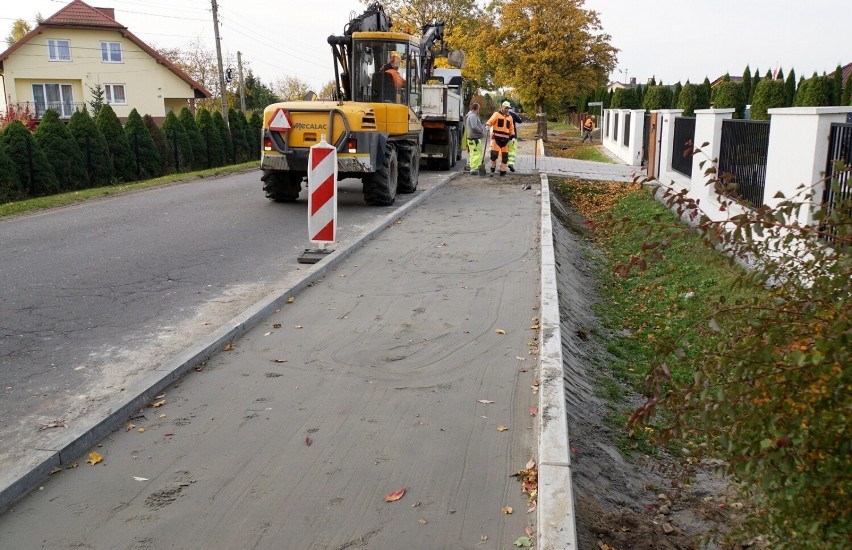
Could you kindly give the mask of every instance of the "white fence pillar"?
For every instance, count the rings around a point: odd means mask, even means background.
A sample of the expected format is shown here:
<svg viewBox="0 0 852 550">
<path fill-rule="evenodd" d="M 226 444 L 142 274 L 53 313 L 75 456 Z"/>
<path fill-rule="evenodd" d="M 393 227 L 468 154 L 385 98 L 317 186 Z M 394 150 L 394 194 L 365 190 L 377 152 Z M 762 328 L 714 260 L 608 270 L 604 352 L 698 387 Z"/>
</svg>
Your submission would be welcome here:
<svg viewBox="0 0 852 550">
<path fill-rule="evenodd" d="M 643 136 L 645 117 L 645 109 L 633 109 L 629 111 L 631 114 L 631 129 L 624 129 L 630 133 L 629 146 L 627 153 L 627 158 L 622 160 L 633 166 L 641 166 L 643 153 L 645 146 L 643 142 Z"/>
<path fill-rule="evenodd" d="M 694 148 L 702 150 L 693 156 L 693 163 L 690 195 L 703 201 L 716 198 L 716 193 L 712 186 L 707 185 L 708 180 L 716 178 L 717 174 L 705 175 L 706 170 L 719 160 L 723 120 L 732 119 L 735 109 L 701 109 L 695 111 L 696 121 L 694 140 Z M 703 168 L 699 165 L 703 162 Z"/>
<path fill-rule="evenodd" d="M 661 137 L 659 146 L 660 148 L 660 161 L 658 171 L 660 181 L 667 183 L 672 180 L 681 178 L 672 173 L 672 151 L 674 136 L 674 118 L 683 114 L 683 109 L 664 109 L 656 111 L 658 114 L 658 133 Z"/>
<path fill-rule="evenodd" d="M 818 204 L 822 198 L 825 183 L 821 181 L 825 174 L 829 144 L 830 124 L 836 122 L 845 122 L 847 113 L 852 113 L 852 107 L 795 107 L 770 109 L 771 121 L 767 159 L 766 181 L 764 199 L 766 205 L 773 207 L 782 200 L 774 197 L 780 191 L 787 199 L 797 194 L 797 187 L 802 184 L 809 185 L 814 184 L 814 202 Z M 814 222 L 812 209 L 803 207 L 800 211 L 798 220 L 800 224 L 811 226 Z"/>
</svg>

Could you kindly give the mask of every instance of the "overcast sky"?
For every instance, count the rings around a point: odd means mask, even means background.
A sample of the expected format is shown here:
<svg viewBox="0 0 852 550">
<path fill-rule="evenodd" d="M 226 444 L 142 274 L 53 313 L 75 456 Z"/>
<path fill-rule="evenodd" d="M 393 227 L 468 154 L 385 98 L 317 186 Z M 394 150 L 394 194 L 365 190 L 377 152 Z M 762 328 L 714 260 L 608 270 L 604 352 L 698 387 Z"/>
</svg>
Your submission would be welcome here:
<svg viewBox="0 0 852 550">
<path fill-rule="evenodd" d="M 739 76 L 747 64 L 763 73 L 780 65 L 786 74 L 793 68 L 799 76 L 832 71 L 837 65 L 852 62 L 849 22 L 852 18 L 852 0 L 605 0 L 586 0 L 586 8 L 598 11 L 605 31 L 611 35 L 613 45 L 618 48 L 618 67 L 610 79 L 624 81 L 626 75 L 642 83 L 652 76 L 666 83 L 689 80 L 700 83 L 706 75 L 712 80 L 726 72 Z M 241 50 L 244 62 L 268 84 L 284 76 L 295 76 L 309 83 L 316 90 L 333 78 L 332 57 L 326 39 L 330 34 L 341 34 L 352 10 L 359 13 L 365 8 L 358 0 L 219 0 L 223 53 L 235 56 Z M 178 47 L 199 37 L 214 48 L 210 0 L 92 0 L 89 5 L 116 8 L 116 19 L 151 46 Z M 68 3 L 64 0 L 0 0 L 0 35 L 7 36 L 13 20 L 23 18 L 33 23 L 36 11 L 47 18 Z"/>
</svg>

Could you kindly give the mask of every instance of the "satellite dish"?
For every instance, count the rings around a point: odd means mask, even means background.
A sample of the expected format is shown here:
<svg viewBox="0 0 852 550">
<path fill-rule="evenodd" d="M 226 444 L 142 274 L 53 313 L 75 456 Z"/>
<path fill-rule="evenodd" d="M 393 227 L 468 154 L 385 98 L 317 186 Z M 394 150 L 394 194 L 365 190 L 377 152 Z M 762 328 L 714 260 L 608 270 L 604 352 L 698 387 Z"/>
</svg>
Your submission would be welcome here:
<svg viewBox="0 0 852 550">
<path fill-rule="evenodd" d="M 466 55 L 464 51 L 460 50 L 453 50 L 448 54 L 447 58 L 450 66 L 460 69 L 464 67 L 466 60 Z"/>
</svg>

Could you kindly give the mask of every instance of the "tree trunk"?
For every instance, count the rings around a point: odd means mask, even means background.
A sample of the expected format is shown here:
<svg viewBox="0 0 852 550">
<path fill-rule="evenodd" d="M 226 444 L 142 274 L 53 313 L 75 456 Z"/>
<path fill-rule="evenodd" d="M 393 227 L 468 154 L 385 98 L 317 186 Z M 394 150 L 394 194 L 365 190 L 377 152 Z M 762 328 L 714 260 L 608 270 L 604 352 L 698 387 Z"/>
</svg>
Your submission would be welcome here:
<svg viewBox="0 0 852 550">
<path fill-rule="evenodd" d="M 536 117 L 537 123 L 537 134 L 543 142 L 547 142 L 547 117 L 544 108 L 544 103 L 543 99 L 537 99 L 535 102 Z"/>
</svg>

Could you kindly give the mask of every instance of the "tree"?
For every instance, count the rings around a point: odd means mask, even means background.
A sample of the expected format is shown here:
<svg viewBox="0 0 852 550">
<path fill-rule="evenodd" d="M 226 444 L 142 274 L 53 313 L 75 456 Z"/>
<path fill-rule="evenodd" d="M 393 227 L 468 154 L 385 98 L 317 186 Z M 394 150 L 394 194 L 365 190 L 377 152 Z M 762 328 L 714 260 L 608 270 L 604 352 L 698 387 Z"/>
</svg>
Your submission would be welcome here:
<svg viewBox="0 0 852 550">
<path fill-rule="evenodd" d="M 675 85 L 673 90 L 672 97 L 672 102 L 670 106 L 673 109 L 677 107 L 683 87 L 679 80 Z"/>
<path fill-rule="evenodd" d="M 128 141 L 137 163 L 136 170 L 140 180 L 156 177 L 162 173 L 162 159 L 158 149 L 148 129 L 135 107 L 130 113 L 124 128 Z"/>
<path fill-rule="evenodd" d="M 833 83 L 831 78 L 825 75 L 819 76 L 815 73 L 808 81 L 803 99 L 802 106 L 828 106 L 832 104 Z"/>
<path fill-rule="evenodd" d="M 142 118 L 145 126 L 154 144 L 160 158 L 160 172 L 156 175 L 161 175 L 169 173 L 174 169 L 174 157 L 172 149 L 162 130 L 156 123 L 151 115 L 146 114 Z"/>
<path fill-rule="evenodd" d="M 244 80 L 246 103 L 247 110 L 262 109 L 271 104 L 283 101 L 272 90 L 272 89 L 263 83 L 260 78 L 256 77 L 250 69 Z"/>
<path fill-rule="evenodd" d="M 668 86 L 651 86 L 644 98 L 643 107 L 647 111 L 670 108 L 672 91 Z"/>
<path fill-rule="evenodd" d="M 251 158 L 251 149 L 249 144 L 248 127 L 248 123 L 243 112 L 238 110 L 229 110 L 228 117 L 229 122 L 228 127 L 234 153 L 235 162 L 243 162 Z"/>
<path fill-rule="evenodd" d="M 745 105 L 743 101 L 742 85 L 729 80 L 719 83 L 715 90 L 715 108 L 734 108 L 736 112 L 734 116 L 739 119 L 743 118 Z"/>
<path fill-rule="evenodd" d="M 207 109 L 201 108 L 196 113 L 196 123 L 205 146 L 205 168 L 210 168 L 225 165 L 225 150 L 218 130 L 213 123 L 213 119 L 210 113 Z"/>
<path fill-rule="evenodd" d="M 220 87 L 217 57 L 214 49 L 209 47 L 199 37 L 188 43 L 176 48 L 158 48 L 159 52 L 207 90 L 214 91 L 214 98 L 196 100 L 196 108 L 215 109 L 221 102 L 221 94 L 216 94 Z M 233 93 L 237 91 L 238 82 L 235 78 L 227 87 L 226 92 Z M 237 64 L 234 57 L 228 54 L 223 61 L 225 67 Z"/>
<path fill-rule="evenodd" d="M 636 109 L 640 107 L 640 105 L 634 88 L 630 87 L 628 88 L 617 88 L 614 92 L 611 108 L 616 109 Z"/>
<path fill-rule="evenodd" d="M 95 123 L 103 134 L 106 141 L 115 177 L 124 182 L 130 182 L 136 180 L 135 158 L 131 150 L 125 133 L 120 121 L 112 108 L 109 104 L 104 104 L 95 118 Z"/>
<path fill-rule="evenodd" d="M 678 97 L 677 109 L 683 109 L 682 117 L 693 117 L 697 105 L 698 95 L 697 86 L 692 84 L 687 81 Z"/>
<path fill-rule="evenodd" d="M 591 89 L 605 81 L 615 67 L 617 49 L 610 44 L 611 37 L 603 31 L 597 12 L 583 8 L 583 0 L 567 0 L 557 3 L 547 0 L 509 0 L 496 4 L 499 24 L 483 32 L 486 45 L 485 57 L 494 71 L 494 80 L 514 88 L 523 102 L 534 106 L 535 112 L 544 112 L 546 101 L 556 101 L 565 96 L 574 97 L 583 90 Z M 546 136 L 546 128 L 539 128 L 539 135 Z M 554 47 L 554 40 L 558 41 L 558 47 Z"/>
<path fill-rule="evenodd" d="M 785 81 L 785 107 L 792 107 L 794 104 L 796 92 L 796 78 L 794 69 L 791 69 Z"/>
<path fill-rule="evenodd" d="M 753 98 L 751 109 L 751 119 L 756 120 L 769 120 L 768 110 L 772 108 L 783 107 L 785 100 L 785 89 L 784 84 L 781 80 L 764 79 L 759 82 Z"/>
<path fill-rule="evenodd" d="M 163 133 L 172 151 L 172 155 L 176 157 L 177 171 L 190 171 L 195 163 L 193 146 L 185 129 L 179 118 L 171 110 L 166 116 L 162 126 Z"/>
<path fill-rule="evenodd" d="M 40 123 L 35 132 L 34 137 L 41 149 L 47 153 L 47 159 L 58 178 L 61 191 L 84 188 L 86 182 L 85 163 L 83 154 L 76 140 L 66 125 L 61 121 L 57 112 L 49 108 L 44 114 Z"/>
<path fill-rule="evenodd" d="M 15 201 L 25 197 L 25 191 L 21 184 L 18 174 L 18 170 L 6 152 L 5 148 L 0 144 L 0 204 Z M 3 136 L 0 132 L 0 140 Z"/>
<path fill-rule="evenodd" d="M 105 91 L 100 83 L 96 83 L 94 87 L 86 85 L 93 98 L 88 103 L 92 110 L 92 116 L 96 118 L 101 108 L 105 103 Z"/>
<path fill-rule="evenodd" d="M 216 111 L 212 115 L 213 124 L 215 129 L 218 130 L 224 153 L 224 164 L 230 164 L 234 163 L 234 149 L 229 130 L 220 111 Z"/>
<path fill-rule="evenodd" d="M 59 182 L 47 157 L 29 130 L 19 120 L 15 120 L 6 126 L 0 138 L 0 144 L 11 161 L 17 174 L 17 179 L 20 183 L 20 189 L 26 195 L 32 197 L 49 195 L 59 191 Z"/>
<path fill-rule="evenodd" d="M 69 121 L 68 129 L 76 141 L 82 153 L 86 174 L 86 187 L 95 187 L 109 184 L 113 177 L 114 172 L 108 146 L 105 137 L 92 118 L 85 109 L 74 113 Z"/>
<path fill-rule="evenodd" d="M 195 170 L 206 168 L 207 164 L 207 153 L 203 138 L 193 116 L 188 107 L 183 107 L 179 113 L 178 117 L 184 129 L 192 150 L 192 168 Z"/>
<path fill-rule="evenodd" d="M 802 76 L 799 80 L 796 91 L 794 102 L 794 106 L 803 106 L 804 104 L 806 93 L 807 95 L 808 80 Z"/>
<path fill-rule="evenodd" d="M 26 20 L 20 18 L 13 21 L 10 33 L 6 39 L 7 46 L 11 46 L 22 38 L 33 29 Z"/>
<path fill-rule="evenodd" d="M 759 69 L 756 69 L 753 77 L 750 91 L 749 96 L 749 103 L 752 103 L 753 99 L 757 86 L 761 79 Z"/>
<path fill-rule="evenodd" d="M 711 90 L 709 78 L 706 76 L 702 84 L 697 86 L 696 93 L 696 104 L 695 109 L 709 109 L 711 105 L 710 97 L 711 99 Z"/>
<path fill-rule="evenodd" d="M 334 97 L 335 87 L 336 85 L 334 80 L 330 80 L 323 85 L 320 89 L 318 93 L 319 99 L 330 99 Z"/>
<path fill-rule="evenodd" d="M 852 76 L 847 77 L 843 91 L 840 105 L 847 106 L 852 104 Z"/>
<path fill-rule="evenodd" d="M 834 106 L 842 105 L 843 87 L 843 68 L 838 64 L 833 74 L 832 87 L 831 101 L 830 105 L 836 105 Z"/>
<path fill-rule="evenodd" d="M 277 81 L 273 88 L 276 94 L 284 101 L 301 101 L 310 90 L 310 85 L 306 82 L 294 76 L 286 76 Z"/>
<path fill-rule="evenodd" d="M 252 150 L 251 157 L 249 158 L 259 159 L 261 148 L 262 118 L 259 111 L 254 111 L 249 120 L 249 132 L 252 137 L 249 143 Z"/>
</svg>

